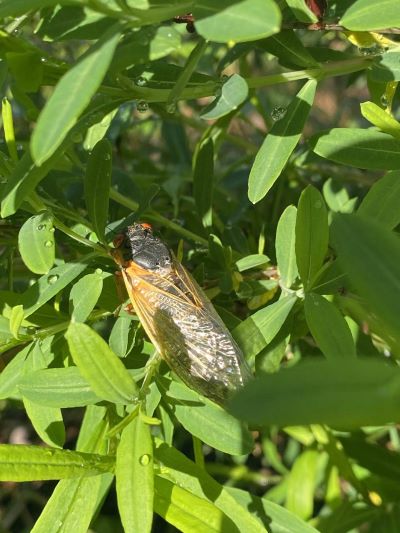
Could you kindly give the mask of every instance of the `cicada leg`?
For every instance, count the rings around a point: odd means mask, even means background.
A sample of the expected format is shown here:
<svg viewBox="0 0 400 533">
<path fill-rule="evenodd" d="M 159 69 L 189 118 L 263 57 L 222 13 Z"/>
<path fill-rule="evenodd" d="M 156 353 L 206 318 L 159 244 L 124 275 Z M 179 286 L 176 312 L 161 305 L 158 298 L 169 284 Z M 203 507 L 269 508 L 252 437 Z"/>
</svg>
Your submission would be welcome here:
<svg viewBox="0 0 400 533">
<path fill-rule="evenodd" d="M 124 308 L 122 303 L 126 301 L 126 290 L 124 282 L 122 277 L 122 273 L 119 271 L 115 271 L 114 276 L 117 292 L 118 298 L 121 302 L 114 312 L 114 316 L 116 317 L 120 314 L 122 307 L 125 312 L 134 315 L 136 314 L 134 310 L 133 305 L 129 302 Z"/>
</svg>

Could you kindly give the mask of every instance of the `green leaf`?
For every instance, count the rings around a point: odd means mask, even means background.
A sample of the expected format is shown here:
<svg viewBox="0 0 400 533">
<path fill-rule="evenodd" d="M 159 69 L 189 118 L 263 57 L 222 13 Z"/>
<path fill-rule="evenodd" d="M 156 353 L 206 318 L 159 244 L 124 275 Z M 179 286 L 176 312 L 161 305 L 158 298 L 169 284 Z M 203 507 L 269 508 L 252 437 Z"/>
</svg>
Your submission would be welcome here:
<svg viewBox="0 0 400 533">
<path fill-rule="evenodd" d="M 70 531 L 76 533 L 86 533 L 97 507 L 99 491 L 101 486 L 103 476 L 98 475 L 93 477 L 73 479 L 60 480 L 30 533 L 59 533 Z"/>
<path fill-rule="evenodd" d="M 77 367 L 68 367 L 66 368 L 51 368 L 39 370 L 26 374 L 18 383 L 18 388 L 23 396 L 33 402 L 50 407 L 68 408 L 84 406 L 102 401 L 91 389 L 87 381 L 82 376 Z"/>
<path fill-rule="evenodd" d="M 137 391 L 135 383 L 121 361 L 111 350 L 104 340 L 94 331 L 89 326 L 79 323 L 71 323 L 66 334 L 67 341 L 74 361 L 79 368 L 82 375 L 89 383 L 93 390 L 99 397 L 114 403 L 123 404 L 131 403 L 135 399 Z"/>
<path fill-rule="evenodd" d="M 374 183 L 362 201 L 357 211 L 357 214 L 373 219 L 388 229 L 394 229 L 400 222 L 400 212 L 399 208 L 400 202 L 400 171 L 391 171 Z"/>
<path fill-rule="evenodd" d="M 18 246 L 22 259 L 27 267 L 33 272 L 37 274 L 47 274 L 53 265 L 55 258 L 55 248 L 54 237 L 53 216 L 48 212 L 43 212 L 27 219 L 20 229 L 18 236 Z"/>
<path fill-rule="evenodd" d="M 335 305 L 323 297 L 315 293 L 307 293 L 305 297 L 305 312 L 307 323 L 313 336 L 319 347 L 327 359 L 350 358 L 356 356 L 354 341 L 347 323 L 342 315 Z"/>
<path fill-rule="evenodd" d="M 370 70 L 369 75 L 372 81 L 383 82 L 387 83 L 400 80 L 400 51 L 399 47 L 388 51 L 381 56 L 377 57 Z"/>
<path fill-rule="evenodd" d="M 258 47 L 270 53 L 278 58 L 281 64 L 290 66 L 294 65 L 307 68 L 319 66 L 319 64 L 308 51 L 304 46 L 302 42 L 293 30 L 282 30 L 281 32 L 257 43 Z M 301 1 L 305 7 L 303 0 L 301 0 Z"/>
<path fill-rule="evenodd" d="M 109 343 L 111 350 L 119 356 L 117 357 L 124 358 L 132 348 L 135 341 L 136 331 L 133 321 L 130 316 L 119 316 L 115 322 L 110 334 Z"/>
<path fill-rule="evenodd" d="M 19 89 L 25 92 L 36 92 L 39 88 L 42 82 L 44 66 L 41 60 L 41 55 L 36 51 L 25 52 L 9 52 L 5 54 L 8 66 L 12 74 Z"/>
<path fill-rule="evenodd" d="M 236 261 L 236 266 L 239 272 L 242 272 L 251 269 L 260 267 L 269 263 L 270 259 L 266 255 L 262 254 L 251 254 L 240 259 Z"/>
<path fill-rule="evenodd" d="M 155 493 L 154 508 L 155 512 L 180 531 L 188 532 L 211 533 L 239 533 L 238 529 L 232 521 L 228 518 L 213 504 L 192 494 L 188 491 L 176 485 L 161 477 L 157 476 L 155 479 Z"/>
<path fill-rule="evenodd" d="M 334 128 L 314 137 L 309 141 L 314 152 L 320 156 L 335 162 L 365 169 L 382 169 L 387 170 L 398 169 L 399 165 L 400 151 L 400 140 L 396 139 L 389 135 L 373 129 L 345 128 Z"/>
<path fill-rule="evenodd" d="M 111 185 L 112 161 L 112 147 L 110 143 L 107 139 L 101 139 L 95 146 L 89 157 L 87 165 L 84 184 L 85 200 L 89 217 L 93 225 L 93 228 L 98 238 L 101 242 L 105 242 L 105 227 L 107 222 L 109 205 L 109 193 Z"/>
<path fill-rule="evenodd" d="M 232 40 L 238 42 L 254 41 L 254 40 L 266 37 L 278 32 L 281 20 L 280 11 L 273 0 L 245 0 L 233 2 L 226 0 L 221 1 L 217 4 L 212 0 L 203 0 L 198 8 L 194 8 L 193 12 L 196 19 L 195 25 L 197 32 L 207 40 L 224 43 Z"/>
<path fill-rule="evenodd" d="M 85 322 L 91 312 L 94 308 L 101 294 L 103 286 L 103 279 L 101 273 L 93 272 L 95 273 L 88 274 L 79 279 L 77 283 L 72 288 L 70 294 L 70 302 L 72 305 L 72 309 L 71 320 L 78 322 Z"/>
<path fill-rule="evenodd" d="M 57 0 L 3 0 L 0 7 L 0 18 L 11 17 L 16 17 L 21 15 L 25 15 L 28 11 L 41 9 L 50 6 L 54 6 L 60 2 Z"/>
<path fill-rule="evenodd" d="M 223 83 L 221 90 L 221 94 L 208 106 L 201 112 L 201 118 L 208 120 L 214 120 L 220 118 L 237 109 L 247 98 L 249 89 L 246 81 L 239 74 L 233 74 L 227 81 Z"/>
<path fill-rule="evenodd" d="M 241 531 L 261 532 L 265 530 L 259 522 L 256 516 L 246 510 L 246 505 L 239 505 L 226 489 L 217 482 L 203 469 L 189 459 L 173 447 L 168 445 L 160 440 L 157 440 L 155 455 L 164 468 L 158 475 L 166 479 L 197 496 L 213 503 L 231 519 Z"/>
<path fill-rule="evenodd" d="M 348 7 L 340 21 L 339 24 L 350 30 L 361 31 L 365 30 L 369 31 L 394 27 L 400 25 L 400 14 L 398 0 L 381 0 L 377 3 L 370 0 L 357 0 Z"/>
<path fill-rule="evenodd" d="M 268 345 L 279 331 L 284 323 L 296 301 L 296 297 L 286 297 L 258 311 L 246 319 L 232 331 L 233 336 L 242 349 L 247 360 L 250 360 Z"/>
<path fill-rule="evenodd" d="M 400 347 L 400 335 L 398 318 L 400 314 L 400 279 L 399 275 L 400 255 L 400 242 L 397 236 L 374 221 L 352 215 L 336 215 L 332 225 L 332 233 L 333 243 L 338 253 L 339 262 L 359 294 L 364 297 L 370 310 L 383 324 L 386 339 L 391 345 Z"/>
<path fill-rule="evenodd" d="M 88 128 L 83 145 L 85 150 L 92 151 L 95 146 L 99 141 L 103 139 L 107 132 L 114 118 L 117 113 L 118 109 L 115 109 L 106 115 L 99 121 L 89 128 Z"/>
<path fill-rule="evenodd" d="M 4 444 L 0 446 L 0 462 L 1 466 L 0 475 L 0 481 L 26 481 L 45 480 L 69 478 L 98 475 L 112 470 L 114 461 L 113 457 L 87 453 L 82 453 L 69 450 L 63 450 L 38 446 L 18 445 L 8 445 Z"/>
<path fill-rule="evenodd" d="M 205 228 L 212 226 L 212 207 L 214 179 L 214 147 L 212 138 L 208 138 L 200 146 L 197 152 L 194 160 L 193 177 L 193 194 L 197 212 L 200 217 Z"/>
<path fill-rule="evenodd" d="M 358 199 L 356 197 L 350 198 L 345 186 L 344 186 L 336 180 L 330 178 L 324 182 L 323 187 L 323 192 L 324 198 L 328 206 L 332 211 L 336 212 L 351 213 L 354 209 Z"/>
<path fill-rule="evenodd" d="M 276 240 L 275 244 L 277 263 L 282 284 L 289 289 L 292 286 L 298 275 L 295 250 L 295 233 L 297 210 L 295 206 L 288 206 L 282 214 L 277 225 Z"/>
<path fill-rule="evenodd" d="M 113 100 L 93 107 L 81 118 L 51 157 L 40 166 L 36 166 L 31 157 L 30 153 L 27 151 L 18 163 L 4 188 L 1 209 L 1 216 L 4 218 L 10 216 L 15 213 L 22 203 L 32 192 L 38 184 L 49 172 L 58 163 L 63 152 L 73 144 L 75 138 L 81 136 L 87 130 L 88 124 L 96 122 L 115 108 L 125 100 Z"/>
<path fill-rule="evenodd" d="M 314 505 L 314 494 L 316 482 L 317 468 L 317 462 L 319 455 L 318 451 L 314 449 L 307 449 L 297 457 L 288 476 L 286 504 L 287 509 L 301 518 L 306 520 L 312 517 Z"/>
<path fill-rule="evenodd" d="M 149 426 L 142 419 L 139 414 L 122 432 L 121 439 L 117 449 L 116 466 L 115 472 L 118 506 L 125 533 L 141 532 L 145 533 L 151 531 L 153 515 L 154 481 L 153 458 L 153 444 Z"/>
<path fill-rule="evenodd" d="M 301 22 L 310 24 L 318 22 L 318 18 L 316 16 L 309 8 L 304 0 L 286 0 L 286 2 L 290 8 L 296 19 Z"/>
<path fill-rule="evenodd" d="M 249 430 L 215 403 L 203 397 L 180 383 L 160 377 L 157 382 L 169 405 L 172 405 L 175 416 L 185 429 L 210 446 L 232 455 L 241 455 L 250 452 L 253 447 L 253 439 Z"/>
<path fill-rule="evenodd" d="M 79 60 L 60 80 L 42 112 L 32 135 L 31 144 L 31 153 L 35 164 L 39 166 L 43 163 L 55 152 L 88 104 L 101 83 L 106 73 L 113 56 L 115 48 L 120 37 L 120 27 L 117 23 L 105 33 Z"/>
<path fill-rule="evenodd" d="M 0 401 L 8 397 L 13 396 L 18 392 L 17 386 L 24 371 L 25 361 L 33 348 L 34 343 L 30 343 L 18 353 L 14 357 L 0 373 Z"/>
<path fill-rule="evenodd" d="M 315 80 L 308 80 L 288 107 L 285 115 L 273 125 L 272 129 L 267 135 L 260 149 L 257 154 L 249 176 L 249 187 L 248 194 L 251 202 L 256 203 L 262 199 L 269 191 L 282 172 L 291 154 L 295 148 L 300 138 L 314 99 L 317 83 Z"/>
<path fill-rule="evenodd" d="M 22 295 L 22 299 L 24 307 L 24 316 L 26 318 L 32 314 L 52 298 L 56 295 L 77 277 L 87 268 L 87 264 L 83 263 L 67 263 L 53 268 L 47 275 L 43 276 Z"/>
<path fill-rule="evenodd" d="M 387 133 L 392 136 L 399 139 L 400 137 L 400 123 L 396 120 L 388 113 L 383 109 L 374 103 L 369 101 L 361 103 L 361 112 L 365 119 L 381 130 L 382 132 Z M 400 63 L 400 54 L 398 60 Z"/>
<path fill-rule="evenodd" d="M 361 426 L 378 425 L 395 422 L 399 419 L 398 407 L 400 399 L 400 368 L 388 366 L 383 360 L 363 359 L 343 359 L 334 361 L 314 360 L 300 363 L 288 369 L 283 369 L 276 373 L 259 378 L 244 387 L 231 401 L 231 411 L 241 419 L 257 425 L 276 425 L 282 427 L 296 425 L 325 424 L 343 429 L 355 429 Z"/>
<path fill-rule="evenodd" d="M 47 444 L 51 446 L 62 447 L 65 441 L 65 429 L 60 408 L 53 407 L 46 405 L 41 405 L 24 398 L 24 407 L 29 418 L 35 430 L 41 439 Z"/>
<path fill-rule="evenodd" d="M 226 490 L 245 508 L 252 509 L 254 514 L 261 520 L 263 520 L 264 526 L 272 533 L 317 533 L 317 530 L 283 507 L 271 501 L 266 497 L 262 498 L 258 497 L 251 493 L 234 487 L 226 486 Z"/>
<path fill-rule="evenodd" d="M 329 231 L 327 210 L 321 193 L 314 187 L 309 185 L 303 191 L 300 197 L 298 208 L 296 223 L 296 243 L 295 243 L 297 267 L 301 278 L 306 289 L 310 287 L 315 276 L 322 266 L 324 260 L 328 249 Z"/>
<path fill-rule="evenodd" d="M 19 331 L 23 321 L 24 317 L 24 311 L 22 305 L 17 305 L 12 307 L 10 312 L 9 325 L 10 332 L 14 338 L 19 339 Z"/>
</svg>

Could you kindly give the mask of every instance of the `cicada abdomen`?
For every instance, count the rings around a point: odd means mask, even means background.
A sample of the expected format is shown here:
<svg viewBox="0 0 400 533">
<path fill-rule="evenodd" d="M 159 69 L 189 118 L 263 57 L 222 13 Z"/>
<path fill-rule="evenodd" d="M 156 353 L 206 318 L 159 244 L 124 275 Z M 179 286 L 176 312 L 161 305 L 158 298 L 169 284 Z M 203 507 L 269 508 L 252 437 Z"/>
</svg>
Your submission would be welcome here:
<svg viewBox="0 0 400 533">
<path fill-rule="evenodd" d="M 120 266 L 125 284 L 132 304 L 145 330 L 162 357 L 176 374 L 191 388 L 222 405 L 231 393 L 239 388 L 252 376 L 241 351 L 207 297 L 202 290 L 160 239 L 156 237 L 148 224 L 136 224 L 127 228 L 126 232 L 116 240 L 116 249 L 113 254 L 116 261 Z"/>
</svg>

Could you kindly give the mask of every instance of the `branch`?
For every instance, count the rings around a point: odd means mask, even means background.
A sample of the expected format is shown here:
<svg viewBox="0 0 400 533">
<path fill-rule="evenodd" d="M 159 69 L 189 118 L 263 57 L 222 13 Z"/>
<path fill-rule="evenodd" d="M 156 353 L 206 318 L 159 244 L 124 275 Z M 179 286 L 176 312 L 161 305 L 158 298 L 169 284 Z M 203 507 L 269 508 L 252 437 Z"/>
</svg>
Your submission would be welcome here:
<svg viewBox="0 0 400 533">
<path fill-rule="evenodd" d="M 286 24 L 282 25 L 282 29 L 302 29 L 312 31 L 341 31 L 345 32 L 352 31 L 338 24 L 325 23 L 321 21 L 316 23 L 310 24 L 300 22 L 296 22 L 291 24 Z M 385 28 L 387 29 L 374 30 L 373 29 L 374 33 L 387 34 L 400 34 L 400 28 Z"/>
</svg>

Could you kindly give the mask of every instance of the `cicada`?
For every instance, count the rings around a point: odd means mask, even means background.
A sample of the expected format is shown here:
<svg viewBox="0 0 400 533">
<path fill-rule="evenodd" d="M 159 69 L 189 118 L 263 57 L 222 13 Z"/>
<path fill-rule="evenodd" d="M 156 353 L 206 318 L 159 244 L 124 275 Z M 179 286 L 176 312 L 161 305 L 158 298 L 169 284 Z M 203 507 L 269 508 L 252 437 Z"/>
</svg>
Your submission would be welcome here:
<svg viewBox="0 0 400 533">
<path fill-rule="evenodd" d="M 161 356 L 182 381 L 192 389 L 222 405 L 224 404 L 231 393 L 239 388 L 251 377 L 251 373 L 241 351 L 206 295 L 162 240 L 154 234 L 151 225 L 144 223 L 135 223 L 115 239 L 112 255 L 119 266 L 133 307 L 150 339 Z"/>
</svg>

